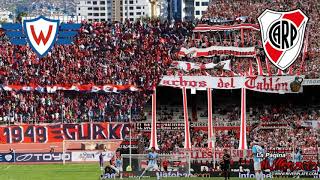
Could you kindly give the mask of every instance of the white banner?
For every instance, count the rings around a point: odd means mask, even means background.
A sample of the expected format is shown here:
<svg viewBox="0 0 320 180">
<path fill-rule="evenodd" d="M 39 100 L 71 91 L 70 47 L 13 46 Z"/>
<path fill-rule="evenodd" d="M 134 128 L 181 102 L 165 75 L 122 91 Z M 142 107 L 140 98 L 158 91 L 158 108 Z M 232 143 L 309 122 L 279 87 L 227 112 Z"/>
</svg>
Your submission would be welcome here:
<svg viewBox="0 0 320 180">
<path fill-rule="evenodd" d="M 99 162 L 99 156 L 101 152 L 97 151 L 76 151 L 71 153 L 71 161 L 74 162 Z M 113 156 L 114 156 L 114 152 L 110 151 L 105 151 L 107 152 L 102 152 L 104 160 L 105 161 L 110 161 Z"/>
<path fill-rule="evenodd" d="M 208 88 L 217 89 L 236 89 L 245 88 L 251 90 L 260 92 L 275 93 L 293 93 L 302 92 L 302 83 L 304 76 L 298 76 L 300 77 L 292 76 L 279 76 L 267 77 L 263 76 L 245 77 L 222 77 L 200 76 L 164 76 L 160 82 L 160 86 L 165 86 L 177 87 L 181 88 L 183 87 L 190 88 L 194 88 L 200 90 L 204 90 Z"/>
<path fill-rule="evenodd" d="M 196 48 L 194 47 L 187 49 L 183 47 L 180 51 L 179 54 L 180 56 L 199 57 L 212 57 L 216 55 L 230 55 L 238 57 L 254 57 L 256 56 L 255 49 L 254 47 L 242 47 L 224 46 L 210 46 L 212 47 L 204 48 Z"/>
<path fill-rule="evenodd" d="M 228 25 L 216 25 L 212 26 L 205 24 L 200 24 L 193 29 L 194 32 L 199 32 L 216 31 L 220 31 L 235 30 L 246 29 L 260 31 L 259 25 L 253 24 L 248 24 L 242 23 L 244 24 Z M 242 17 L 237 17 L 241 20 Z"/>
<path fill-rule="evenodd" d="M 304 79 L 304 80 L 302 84 L 304 86 L 305 86 L 320 85 L 320 79 Z"/>
<path fill-rule="evenodd" d="M 232 60 L 224 60 L 226 61 L 222 61 L 216 64 L 214 63 L 207 63 L 205 64 L 201 63 L 197 63 L 182 61 L 173 61 L 171 65 L 173 68 L 180 69 L 186 71 L 188 71 L 198 69 L 208 69 L 221 68 L 225 70 L 231 70 L 230 65 L 230 61 Z"/>
<path fill-rule="evenodd" d="M 316 120 L 306 120 L 308 121 L 304 121 L 301 125 L 301 126 L 306 127 L 314 128 L 315 129 L 319 129 L 320 127 L 320 122 Z"/>
</svg>

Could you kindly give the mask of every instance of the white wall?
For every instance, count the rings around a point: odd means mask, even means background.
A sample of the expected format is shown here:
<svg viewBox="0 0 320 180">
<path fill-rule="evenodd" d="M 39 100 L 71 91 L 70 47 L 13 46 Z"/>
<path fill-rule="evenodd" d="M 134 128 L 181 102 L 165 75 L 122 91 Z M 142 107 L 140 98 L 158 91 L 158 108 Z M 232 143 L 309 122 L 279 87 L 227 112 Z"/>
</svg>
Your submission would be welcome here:
<svg viewBox="0 0 320 180">
<path fill-rule="evenodd" d="M 92 21 L 106 21 L 111 20 L 112 16 L 112 1 L 110 0 L 79 0 L 77 4 L 77 6 L 76 10 L 77 16 L 84 16 L 87 20 Z"/>
<path fill-rule="evenodd" d="M 194 5 L 195 9 L 194 10 L 194 14 L 195 18 L 200 19 L 201 19 L 201 18 L 203 14 L 203 12 L 207 11 L 208 6 L 209 2 L 209 0 L 195 0 Z"/>
<path fill-rule="evenodd" d="M 151 6 L 149 2 L 149 0 L 123 0 L 123 18 L 127 19 L 128 18 L 131 20 L 135 21 L 137 19 L 143 17 L 150 17 L 151 15 Z"/>
</svg>

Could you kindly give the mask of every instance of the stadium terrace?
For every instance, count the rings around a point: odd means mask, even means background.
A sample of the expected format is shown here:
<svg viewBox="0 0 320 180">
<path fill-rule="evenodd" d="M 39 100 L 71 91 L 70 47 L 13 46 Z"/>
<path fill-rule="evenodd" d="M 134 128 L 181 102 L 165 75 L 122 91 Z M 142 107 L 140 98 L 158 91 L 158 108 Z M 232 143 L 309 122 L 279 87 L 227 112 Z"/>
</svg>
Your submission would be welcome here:
<svg viewBox="0 0 320 180">
<path fill-rule="evenodd" d="M 115 178 L 170 179 L 174 177 L 195 179 L 214 178 L 228 179 L 253 178 L 260 180 L 264 178 L 291 179 L 319 179 L 320 159 L 320 32 L 320 1 L 280 0 L 275 1 L 247 0 L 235 1 L 215 0 L 177 1 L 173 6 L 191 2 L 188 6 L 183 6 L 183 13 L 189 9 L 200 12 L 192 6 L 208 6 L 207 10 L 201 10 L 202 19 L 179 20 L 156 18 L 143 18 L 133 21 L 81 22 L 81 26 L 69 45 L 55 44 L 46 56 L 40 58 L 30 45 L 14 45 L 5 30 L 0 28 L 0 171 L 0 179 L 21 179 L 21 175 L 27 179 L 101 179 Z M 294 63 L 284 70 L 277 68 L 265 49 L 258 18 L 267 9 L 280 13 L 284 13 L 298 9 L 308 17 L 305 32 L 300 34 L 301 47 Z M 110 2 L 89 0 L 83 2 L 89 6 L 103 5 Z M 161 0 L 146 2 L 156 5 Z M 125 10 L 124 6 L 131 2 L 121 4 L 121 11 Z"/>
</svg>

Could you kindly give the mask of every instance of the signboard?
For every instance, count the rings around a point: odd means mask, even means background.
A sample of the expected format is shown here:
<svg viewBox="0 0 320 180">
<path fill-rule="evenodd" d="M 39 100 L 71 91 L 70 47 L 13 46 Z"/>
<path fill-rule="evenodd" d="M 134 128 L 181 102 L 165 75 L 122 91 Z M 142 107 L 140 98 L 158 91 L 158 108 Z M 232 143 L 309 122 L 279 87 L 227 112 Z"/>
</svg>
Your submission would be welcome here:
<svg viewBox="0 0 320 180">
<path fill-rule="evenodd" d="M 222 77 L 200 76 L 163 76 L 162 80 L 160 81 L 160 85 L 165 86 L 177 87 L 181 88 L 186 87 L 184 88 L 205 89 L 209 88 L 216 89 L 236 89 L 245 88 L 251 90 L 260 92 L 273 93 L 295 93 L 302 92 L 302 85 L 304 76 L 277 76 L 267 77 L 263 76 L 243 77 Z"/>
<path fill-rule="evenodd" d="M 129 131 L 129 124 L 103 123 L 84 123 L 80 124 L 59 124 L 37 125 L 20 125 L 4 126 L 0 126 L 0 144 L 23 143 L 40 143 L 59 142 L 63 142 L 63 140 L 93 140 L 116 139 L 123 139 Z"/>
<path fill-rule="evenodd" d="M 76 151 L 71 153 L 71 161 L 74 162 L 98 162 L 99 160 L 99 156 L 101 152 L 97 151 Z M 114 156 L 114 152 L 110 151 L 105 151 L 107 152 L 102 152 L 104 161 L 110 161 L 113 156 Z"/>
<path fill-rule="evenodd" d="M 2 162 L 6 162 L 6 163 L 10 162 L 14 162 L 15 160 L 15 154 L 13 153 L 0 153 L 0 164 Z"/>
<path fill-rule="evenodd" d="M 179 123 L 157 123 L 157 129 L 168 130 L 183 130 L 185 125 L 184 124 L 183 122 Z M 143 131 L 151 131 L 151 123 L 136 123 L 135 126 L 136 126 L 136 130 Z"/>
<path fill-rule="evenodd" d="M 36 163 L 41 162 L 63 162 L 63 160 L 68 161 L 66 162 L 71 161 L 71 153 L 65 153 L 64 156 L 62 152 L 49 153 L 45 153 L 32 152 L 28 153 L 16 153 L 4 154 L 0 154 L 0 163 L 7 163 L 14 162 L 19 163 L 32 162 Z"/>
</svg>

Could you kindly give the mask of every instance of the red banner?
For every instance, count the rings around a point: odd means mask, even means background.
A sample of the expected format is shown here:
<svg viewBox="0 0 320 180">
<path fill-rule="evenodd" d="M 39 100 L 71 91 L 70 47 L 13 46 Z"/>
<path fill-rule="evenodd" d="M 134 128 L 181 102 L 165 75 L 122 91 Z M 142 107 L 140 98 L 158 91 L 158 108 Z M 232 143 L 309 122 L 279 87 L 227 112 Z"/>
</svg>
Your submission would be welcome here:
<svg viewBox="0 0 320 180">
<path fill-rule="evenodd" d="M 83 123 L 79 124 L 58 124 L 36 125 L 23 125 L 1 126 L 0 129 L 0 144 L 23 143 L 42 143 L 59 142 L 63 142 L 63 140 L 93 140 L 116 139 L 124 139 L 125 135 L 129 133 L 129 124 L 102 123 Z"/>
</svg>

